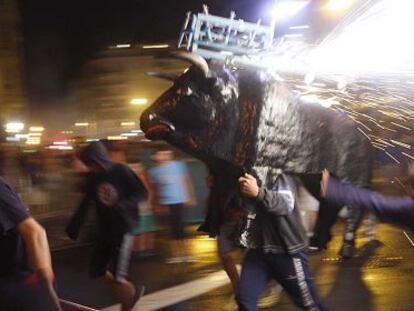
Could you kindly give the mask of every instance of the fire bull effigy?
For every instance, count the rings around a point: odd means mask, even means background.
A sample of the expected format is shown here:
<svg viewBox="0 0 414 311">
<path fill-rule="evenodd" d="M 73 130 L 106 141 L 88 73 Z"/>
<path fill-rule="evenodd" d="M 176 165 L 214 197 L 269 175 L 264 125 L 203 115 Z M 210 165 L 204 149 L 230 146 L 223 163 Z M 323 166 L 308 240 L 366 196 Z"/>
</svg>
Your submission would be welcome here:
<svg viewBox="0 0 414 311">
<path fill-rule="evenodd" d="M 354 121 L 344 114 L 316 104 L 303 102 L 281 81 L 273 74 L 263 69 L 229 69 L 221 63 L 207 63 L 201 56 L 185 51 L 172 53 L 171 56 L 190 62 L 191 66 L 188 71 L 180 76 L 156 74 L 173 81 L 172 87 L 159 97 L 141 116 L 141 128 L 149 139 L 162 139 L 203 161 L 214 176 L 215 182 L 210 195 L 207 231 L 212 235 L 216 234 L 220 223 L 219 210 L 231 201 L 231 196 L 237 195 L 238 177 L 245 171 L 250 172 L 256 176 L 261 183 L 267 184 L 281 172 L 304 175 L 319 174 L 325 167 L 342 180 L 365 186 L 369 184 L 371 172 L 371 143 L 356 127 Z"/>
</svg>

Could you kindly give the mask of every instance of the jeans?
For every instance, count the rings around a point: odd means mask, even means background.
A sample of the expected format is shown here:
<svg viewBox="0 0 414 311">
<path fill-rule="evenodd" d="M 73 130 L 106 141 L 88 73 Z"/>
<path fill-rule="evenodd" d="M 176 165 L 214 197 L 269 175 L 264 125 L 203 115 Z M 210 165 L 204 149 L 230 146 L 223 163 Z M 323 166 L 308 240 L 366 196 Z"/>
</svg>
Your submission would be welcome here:
<svg viewBox="0 0 414 311">
<path fill-rule="evenodd" d="M 260 295 L 265 290 L 270 279 L 276 280 L 283 288 L 296 305 L 305 310 L 326 310 L 317 294 L 313 283 L 309 276 L 308 257 L 306 252 L 301 252 L 295 255 L 283 254 L 266 254 L 259 250 L 249 250 L 244 258 L 238 294 L 236 298 L 240 311 L 258 311 L 257 302 Z"/>
</svg>

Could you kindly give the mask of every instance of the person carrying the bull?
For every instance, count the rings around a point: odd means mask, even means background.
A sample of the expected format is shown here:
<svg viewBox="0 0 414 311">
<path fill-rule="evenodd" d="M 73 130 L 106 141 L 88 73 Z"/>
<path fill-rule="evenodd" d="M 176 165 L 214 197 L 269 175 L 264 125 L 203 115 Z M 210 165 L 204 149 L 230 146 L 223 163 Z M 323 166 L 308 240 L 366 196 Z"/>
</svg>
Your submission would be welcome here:
<svg viewBox="0 0 414 311">
<path fill-rule="evenodd" d="M 239 198 L 236 196 L 232 196 L 222 214 L 223 222 L 220 227 L 219 232 L 216 238 L 217 244 L 217 250 L 218 256 L 223 267 L 232 284 L 233 292 L 232 298 L 226 307 L 226 310 L 234 310 L 235 306 L 234 296 L 237 296 L 240 278 L 233 252 L 239 250 L 238 244 L 234 239 L 235 228 L 237 228 L 237 225 L 243 217 L 243 213 L 240 209 Z M 258 308 L 268 308 L 276 305 L 280 298 L 282 291 L 282 287 L 276 282 L 271 282 L 258 301 Z M 208 188 L 212 188 L 214 184 L 214 176 L 210 173 L 206 179 Z"/>
<path fill-rule="evenodd" d="M 239 180 L 240 193 L 244 199 L 244 206 L 247 212 L 243 228 L 240 234 L 240 244 L 248 248 L 243 262 L 238 293 L 236 298 L 240 311 L 253 311 L 258 310 L 257 304 L 258 298 L 268 283 L 269 279 L 274 279 L 279 282 L 296 305 L 305 310 L 326 310 L 320 298 L 310 277 L 307 251 L 308 243 L 306 234 L 297 205 L 297 191 L 294 177 L 281 173 L 273 175 L 263 185 L 253 176 L 246 173 Z"/>
</svg>

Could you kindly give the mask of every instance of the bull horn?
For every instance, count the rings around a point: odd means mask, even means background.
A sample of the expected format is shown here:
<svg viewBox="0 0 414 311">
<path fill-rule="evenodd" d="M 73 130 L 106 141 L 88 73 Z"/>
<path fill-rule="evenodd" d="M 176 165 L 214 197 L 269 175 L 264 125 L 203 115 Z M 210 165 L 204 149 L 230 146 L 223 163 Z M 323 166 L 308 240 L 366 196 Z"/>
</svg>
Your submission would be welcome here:
<svg viewBox="0 0 414 311">
<path fill-rule="evenodd" d="M 161 72 L 147 72 L 148 77 L 149 76 L 158 78 L 170 81 L 175 82 L 175 81 L 178 77 L 178 75 L 173 73 Z"/>
<path fill-rule="evenodd" d="M 207 77 L 209 71 L 209 67 L 205 59 L 202 57 L 194 53 L 186 51 L 175 51 L 170 53 L 173 57 L 190 63 L 200 69 L 204 76 Z"/>
</svg>

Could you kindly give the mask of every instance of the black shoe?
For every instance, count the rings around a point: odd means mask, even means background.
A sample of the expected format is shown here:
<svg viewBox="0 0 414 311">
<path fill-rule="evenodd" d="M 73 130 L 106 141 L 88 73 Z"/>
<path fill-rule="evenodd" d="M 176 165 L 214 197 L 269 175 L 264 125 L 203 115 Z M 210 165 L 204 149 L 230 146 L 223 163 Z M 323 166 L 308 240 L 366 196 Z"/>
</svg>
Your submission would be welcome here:
<svg viewBox="0 0 414 311">
<path fill-rule="evenodd" d="M 353 242 L 347 242 L 345 241 L 342 246 L 340 251 L 339 254 L 343 259 L 348 259 L 352 258 L 355 254 L 356 250 L 355 243 Z"/>
</svg>

